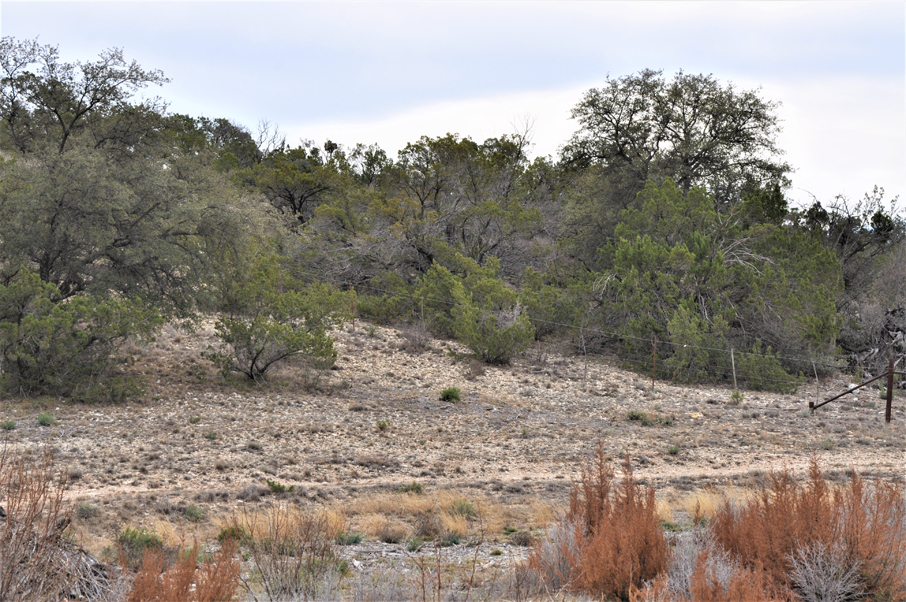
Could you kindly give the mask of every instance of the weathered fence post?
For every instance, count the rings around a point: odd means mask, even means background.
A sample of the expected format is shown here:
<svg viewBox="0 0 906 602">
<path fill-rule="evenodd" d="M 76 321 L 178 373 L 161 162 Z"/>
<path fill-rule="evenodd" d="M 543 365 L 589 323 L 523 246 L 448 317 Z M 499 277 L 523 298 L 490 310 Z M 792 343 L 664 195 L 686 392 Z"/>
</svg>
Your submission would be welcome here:
<svg viewBox="0 0 906 602">
<path fill-rule="evenodd" d="M 735 366 L 734 350 L 732 346 L 730 347 L 731 357 L 731 363 L 733 375 L 734 387 L 734 391 L 738 391 L 737 378 Z"/>
<path fill-rule="evenodd" d="M 886 403 L 885 418 L 885 422 L 889 424 L 891 421 L 892 405 L 892 401 L 894 381 L 894 358 L 890 356 L 889 361 L 887 380 Z"/>
<path fill-rule="evenodd" d="M 655 377 L 656 373 L 657 351 L 657 336 L 655 333 L 653 341 L 653 362 L 652 381 L 651 388 L 652 392 L 654 391 Z"/>
</svg>

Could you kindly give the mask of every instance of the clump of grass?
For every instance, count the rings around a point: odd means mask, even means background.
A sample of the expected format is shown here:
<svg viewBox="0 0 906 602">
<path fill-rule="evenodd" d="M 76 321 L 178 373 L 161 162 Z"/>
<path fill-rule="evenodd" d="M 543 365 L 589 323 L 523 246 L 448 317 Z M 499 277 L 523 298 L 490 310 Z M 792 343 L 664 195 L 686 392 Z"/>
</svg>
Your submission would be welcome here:
<svg viewBox="0 0 906 602">
<path fill-rule="evenodd" d="M 441 547 L 449 547 L 460 544 L 462 540 L 462 535 L 453 532 L 444 534 L 439 543 L 440 543 Z"/>
<path fill-rule="evenodd" d="M 381 420 L 377 420 L 376 422 L 376 426 L 378 430 L 378 431 L 383 432 L 387 431 L 390 427 L 391 426 L 389 421 Z"/>
<path fill-rule="evenodd" d="M 336 540 L 337 545 L 354 545 L 359 543 L 364 540 L 364 535 L 361 533 L 356 533 L 342 532 L 337 535 Z"/>
<path fill-rule="evenodd" d="M 206 515 L 204 510 L 193 504 L 188 506 L 184 511 L 184 515 L 187 520 L 194 523 L 200 522 L 204 520 Z"/>
<path fill-rule="evenodd" d="M 217 541 L 220 543 L 231 540 L 242 542 L 247 539 L 249 535 L 246 529 L 240 525 L 232 524 L 221 529 L 217 536 Z"/>
<path fill-rule="evenodd" d="M 45 427 L 52 426 L 58 424 L 58 422 L 51 413 L 43 413 L 38 416 L 37 420 L 40 425 Z"/>
<path fill-rule="evenodd" d="M 477 515 L 477 511 L 473 503 L 463 499 L 459 499 L 453 501 L 448 511 L 451 516 L 460 516 L 467 519 L 473 518 Z"/>
<path fill-rule="evenodd" d="M 446 401 L 453 402 L 461 401 L 461 392 L 460 388 L 451 386 L 446 388 L 442 390 L 440 397 L 442 401 Z"/>
<path fill-rule="evenodd" d="M 525 547 L 529 547 L 533 545 L 535 540 L 533 536 L 529 532 L 525 531 L 518 531 L 510 534 L 510 542 L 514 545 Z"/>
<path fill-rule="evenodd" d="M 1 422 L 0 423 L 0 429 L 6 430 L 8 431 L 16 429 L 16 421 L 12 420 L 6 420 Z"/>
<path fill-rule="evenodd" d="M 189 422 L 194 425 L 200 423 L 201 419 L 201 417 L 196 415 L 190 418 Z"/>
<path fill-rule="evenodd" d="M 639 422 L 642 426 L 650 426 L 654 424 L 654 420 L 652 420 L 647 413 L 640 411 L 632 410 L 628 412 L 627 417 L 629 421 Z"/>
<path fill-rule="evenodd" d="M 418 495 L 423 494 L 424 488 L 422 484 L 415 481 L 413 481 L 399 488 L 397 492 L 404 493 L 412 493 Z"/>
<path fill-rule="evenodd" d="M 421 537 L 414 537 L 407 541 L 406 547 L 407 551 L 413 553 L 418 551 L 424 544 L 424 539 Z"/>
<path fill-rule="evenodd" d="M 203 435 L 205 439 L 212 440 L 212 441 L 217 439 L 219 435 L 215 432 L 208 432 Z"/>
<path fill-rule="evenodd" d="M 678 445 L 672 445 L 668 447 L 668 454 L 673 455 L 677 455 L 680 453 L 681 449 Z"/>
<path fill-rule="evenodd" d="M 279 482 L 268 479 L 267 478 L 266 483 L 271 493 L 275 494 L 279 494 L 292 492 L 296 489 L 294 485 L 287 486 Z"/>
<path fill-rule="evenodd" d="M 76 516 L 80 519 L 89 519 L 94 518 L 100 515 L 100 511 L 98 507 L 93 505 L 89 503 L 78 503 L 76 510 Z"/>
<path fill-rule="evenodd" d="M 739 405 L 743 400 L 743 394 L 736 388 L 731 395 L 731 405 Z"/>
</svg>

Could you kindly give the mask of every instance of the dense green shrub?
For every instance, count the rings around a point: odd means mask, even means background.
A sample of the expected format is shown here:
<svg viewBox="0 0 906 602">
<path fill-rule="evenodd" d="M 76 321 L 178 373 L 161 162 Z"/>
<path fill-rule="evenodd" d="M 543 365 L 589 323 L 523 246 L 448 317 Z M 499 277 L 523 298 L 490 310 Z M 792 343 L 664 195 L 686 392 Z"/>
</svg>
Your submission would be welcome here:
<svg viewBox="0 0 906 602">
<path fill-rule="evenodd" d="M 369 280 L 366 286 L 362 287 L 362 294 L 356 298 L 356 311 L 357 315 L 367 320 L 381 324 L 395 324 L 409 319 L 413 314 L 414 303 L 412 297 L 412 287 L 408 284 L 397 274 L 393 272 L 385 272 Z"/>
<path fill-rule="evenodd" d="M 61 301 L 56 286 L 42 282 L 36 274 L 23 270 L 9 284 L 0 286 L 0 358 L 3 367 L 0 386 L 10 393 L 62 395 L 82 400 L 116 400 L 141 393 L 141 388 L 135 380 L 117 376 L 113 373 L 116 352 L 129 337 L 151 335 L 162 323 L 159 313 L 136 300 L 102 299 L 91 296 L 77 296 Z"/>
<path fill-rule="evenodd" d="M 457 387 L 448 387 L 443 389 L 440 396 L 442 401 L 461 401 L 461 390 Z"/>
<path fill-rule="evenodd" d="M 259 259 L 247 274 L 237 279 L 225 292 L 224 311 L 214 327 L 224 345 L 222 349 L 207 353 L 206 357 L 218 364 L 225 376 L 232 372 L 241 373 L 251 380 L 259 381 L 272 365 L 291 357 L 302 357 L 312 369 L 326 369 L 333 365 L 337 356 L 333 339 L 328 333 L 329 328 L 349 318 L 354 292 L 340 292 L 325 284 L 304 285 L 281 270 L 278 257 L 267 256 Z"/>
<path fill-rule="evenodd" d="M 509 288 L 499 279 L 486 277 L 473 282 L 468 291 L 462 283 L 457 283 L 453 290 L 455 304 L 453 308 L 454 326 L 456 338 L 472 350 L 484 362 L 492 364 L 508 364 L 513 356 L 527 349 L 534 339 L 534 328 L 531 324 L 523 306 L 519 301 L 516 292 Z"/>
<path fill-rule="evenodd" d="M 127 526 L 117 538 L 116 543 L 122 558 L 130 568 L 137 569 L 140 564 L 146 549 L 163 550 L 163 541 L 158 535 L 145 529 L 137 529 Z"/>
<path fill-rule="evenodd" d="M 731 370 L 727 340 L 726 336 L 729 330 L 728 322 L 723 316 L 717 315 L 709 322 L 705 321 L 691 306 L 690 302 L 682 302 L 668 323 L 670 345 L 667 349 L 673 353 L 663 362 L 671 377 L 681 382 L 700 382 L 726 379 Z"/>
<path fill-rule="evenodd" d="M 748 389 L 773 391 L 780 393 L 793 393 L 801 383 L 802 379 L 787 373 L 784 369 L 779 358 L 775 355 L 769 346 L 766 350 L 762 349 L 760 342 L 756 342 L 751 353 L 744 353 L 736 355 L 737 372 L 740 380 L 744 382 Z"/>
</svg>

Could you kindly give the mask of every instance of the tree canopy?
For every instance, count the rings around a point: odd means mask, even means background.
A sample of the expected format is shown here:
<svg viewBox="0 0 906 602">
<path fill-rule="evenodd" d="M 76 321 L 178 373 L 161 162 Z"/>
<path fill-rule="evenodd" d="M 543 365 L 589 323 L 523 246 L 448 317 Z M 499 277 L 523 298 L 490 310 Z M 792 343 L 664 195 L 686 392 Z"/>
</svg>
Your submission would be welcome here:
<svg viewBox="0 0 906 602">
<path fill-rule="evenodd" d="M 778 145 L 777 103 L 709 75 L 648 71 L 612 78 L 585 93 L 571 112 L 578 126 L 558 157 L 530 159 L 530 130 L 479 141 L 454 133 L 411 141 L 394 158 L 376 144 L 288 143 L 275 127 L 262 121 L 256 133 L 228 119 L 168 113 L 164 100 L 145 94 L 168 81 L 161 72 L 127 60 L 121 49 L 104 50 L 94 61 L 64 62 L 55 47 L 4 37 L 0 43 L 0 289 L 0 345 L 5 362 L 22 361 L 6 380 L 8 387 L 61 392 L 67 387 L 53 374 L 68 374 L 51 356 L 92 367 L 72 390 L 106 379 L 110 359 L 130 331 L 147 335 L 165 317 L 217 312 L 224 346 L 215 358 L 222 367 L 261 380 L 274 362 L 302 354 L 313 364 L 329 365 L 336 356 L 328 328 L 345 315 L 345 303 L 354 298 L 359 314 L 380 321 L 419 321 L 439 335 L 458 338 L 484 361 L 507 363 L 536 339 L 625 355 L 657 335 L 661 345 L 663 376 L 690 381 L 728 378 L 727 349 L 739 350 L 751 386 L 789 389 L 805 367 L 839 365 L 839 358 L 876 358 L 899 343 L 888 341 L 906 310 L 906 296 L 892 270 L 904 253 L 904 221 L 877 187 L 857 203 L 842 197 L 791 208 L 785 195 L 792 173 Z M 29 334 L 42 327 L 63 345 Z"/>
</svg>

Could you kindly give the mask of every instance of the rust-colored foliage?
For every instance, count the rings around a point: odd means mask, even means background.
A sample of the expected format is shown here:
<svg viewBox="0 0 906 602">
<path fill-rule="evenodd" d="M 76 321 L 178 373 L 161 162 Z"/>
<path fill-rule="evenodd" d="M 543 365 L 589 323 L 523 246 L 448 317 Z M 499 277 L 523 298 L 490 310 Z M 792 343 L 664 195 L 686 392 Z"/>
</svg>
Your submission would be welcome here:
<svg viewBox="0 0 906 602">
<path fill-rule="evenodd" d="M 199 564 L 198 559 L 198 548 L 196 544 L 178 559 L 174 565 L 167 568 L 164 552 L 158 549 L 146 548 L 141 567 L 134 580 L 132 590 L 127 598 L 127 602 L 228 602 L 234 598 L 239 585 L 240 565 L 236 557 L 237 547 L 235 540 L 225 540 L 216 556 Z"/>
<path fill-rule="evenodd" d="M 597 596 L 615 596 L 628 601 L 632 588 L 656 577 L 666 569 L 668 554 L 667 546 L 657 513 L 653 488 L 643 488 L 634 479 L 628 454 L 623 463 L 624 478 L 614 485 L 614 472 L 604 453 L 603 446 L 599 445 L 589 466 L 583 470 L 579 481 L 572 491 L 567 521 L 574 525 L 578 552 L 567 559 L 572 566 L 572 588 Z"/>
<path fill-rule="evenodd" d="M 721 583 L 714 576 L 708 575 L 706 568 L 707 552 L 704 552 L 698 559 L 696 570 L 692 575 L 690 591 L 691 595 L 691 602 L 774 602 L 774 598 L 766 593 L 765 580 L 762 574 L 742 568 L 731 576 L 727 583 Z"/>
<path fill-rule="evenodd" d="M 715 516 L 712 528 L 716 541 L 750 569 L 763 572 L 769 581 L 774 595 L 790 599 L 792 585 L 790 581 L 791 557 L 798 550 L 815 546 L 840 547 L 844 559 L 849 563 L 859 565 L 864 586 L 868 593 L 886 600 L 906 601 L 906 503 L 899 485 L 876 483 L 869 488 L 857 474 L 852 475 L 846 487 L 833 491 L 828 487 L 814 458 L 810 465 L 808 481 L 803 485 L 798 485 L 787 471 L 772 475 L 769 486 L 762 489 L 756 497 L 738 507 L 725 503 Z"/>
<path fill-rule="evenodd" d="M 665 573 L 646 585 L 644 589 L 633 588 L 630 598 L 631 602 L 778 602 L 775 598 L 767 593 L 764 574 L 737 566 L 731 574 L 720 575 L 709 569 L 710 550 L 705 550 L 697 557 L 694 571 L 691 576 L 688 593 L 678 593 L 671 591 L 669 578 Z"/>
</svg>

